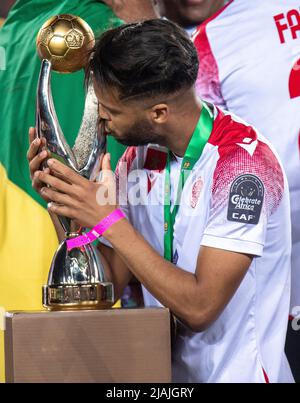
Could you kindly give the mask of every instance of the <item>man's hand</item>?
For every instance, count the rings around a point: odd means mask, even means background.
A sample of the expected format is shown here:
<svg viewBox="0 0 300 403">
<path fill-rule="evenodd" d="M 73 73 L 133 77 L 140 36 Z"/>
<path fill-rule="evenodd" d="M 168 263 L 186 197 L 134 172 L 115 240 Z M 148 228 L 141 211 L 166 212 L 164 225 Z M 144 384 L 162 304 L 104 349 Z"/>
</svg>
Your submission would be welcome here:
<svg viewBox="0 0 300 403">
<path fill-rule="evenodd" d="M 108 5 L 118 17 L 127 23 L 136 22 L 151 19 L 159 18 L 158 10 L 157 5 L 157 0 L 102 0 L 102 2 Z"/>
<path fill-rule="evenodd" d="M 41 190 L 44 185 L 41 181 L 38 180 L 38 176 L 41 169 L 42 164 L 46 161 L 46 159 L 50 157 L 50 153 L 46 149 L 46 139 L 40 139 L 36 137 L 36 132 L 35 128 L 29 128 L 29 149 L 27 153 L 27 159 L 29 163 L 30 177 L 32 181 L 32 186 L 36 191 L 39 194 L 47 201 L 51 201 L 41 194 Z M 50 173 L 50 169 L 46 167 L 45 173 Z"/>
<path fill-rule="evenodd" d="M 116 185 L 114 175 L 111 169 L 110 162 L 110 155 L 106 154 L 102 159 L 102 164 L 101 180 L 98 182 L 93 182 L 84 178 L 60 162 L 54 159 L 47 160 L 50 168 L 51 172 L 38 172 L 37 177 L 38 183 L 42 183 L 51 187 L 42 186 L 40 191 L 42 196 L 52 202 L 48 205 L 49 212 L 68 217 L 75 221 L 75 223 L 83 227 L 91 228 L 112 212 L 117 208 L 116 197 Z"/>
</svg>

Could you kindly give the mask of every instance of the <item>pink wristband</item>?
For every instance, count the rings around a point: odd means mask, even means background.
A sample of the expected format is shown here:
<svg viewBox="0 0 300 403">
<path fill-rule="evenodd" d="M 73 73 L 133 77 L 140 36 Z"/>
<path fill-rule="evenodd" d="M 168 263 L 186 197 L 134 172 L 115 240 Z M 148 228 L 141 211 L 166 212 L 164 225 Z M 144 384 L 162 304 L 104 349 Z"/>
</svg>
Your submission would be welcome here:
<svg viewBox="0 0 300 403">
<path fill-rule="evenodd" d="M 67 248 L 69 251 L 77 247 L 80 247 L 91 243 L 104 234 L 111 226 L 119 221 L 125 217 L 124 213 L 120 209 L 116 209 L 110 214 L 95 226 L 92 230 L 87 233 L 72 239 L 66 241 L 67 245 Z"/>
</svg>

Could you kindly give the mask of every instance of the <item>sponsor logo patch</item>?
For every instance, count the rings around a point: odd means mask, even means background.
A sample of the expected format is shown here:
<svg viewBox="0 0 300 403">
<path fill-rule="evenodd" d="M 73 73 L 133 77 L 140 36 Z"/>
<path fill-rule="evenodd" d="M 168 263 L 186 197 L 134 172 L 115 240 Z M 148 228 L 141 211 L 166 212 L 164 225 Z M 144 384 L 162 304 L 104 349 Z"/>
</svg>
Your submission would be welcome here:
<svg viewBox="0 0 300 403">
<path fill-rule="evenodd" d="M 230 190 L 228 210 L 227 219 L 230 221 L 252 224 L 258 224 L 263 205 L 264 193 L 264 187 L 262 182 L 257 176 L 249 174 L 239 176 L 233 183 Z"/>
</svg>

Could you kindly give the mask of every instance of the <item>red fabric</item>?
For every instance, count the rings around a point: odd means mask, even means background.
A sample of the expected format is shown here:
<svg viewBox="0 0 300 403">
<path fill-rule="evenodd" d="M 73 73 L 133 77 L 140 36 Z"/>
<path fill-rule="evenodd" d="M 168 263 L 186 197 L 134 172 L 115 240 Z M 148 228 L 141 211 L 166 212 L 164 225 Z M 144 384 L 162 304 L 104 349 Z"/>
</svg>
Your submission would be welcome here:
<svg viewBox="0 0 300 403">
<path fill-rule="evenodd" d="M 215 119 L 212 132 L 208 142 L 215 146 L 222 147 L 222 152 L 224 148 L 230 145 L 234 145 L 237 143 L 243 143 L 244 138 L 252 139 L 250 143 L 257 140 L 257 134 L 255 130 L 250 126 L 246 126 L 244 123 L 240 123 L 232 119 L 231 115 L 226 115 L 217 107 L 218 113 Z"/>
<path fill-rule="evenodd" d="M 117 178 L 119 177 L 120 165 L 126 163 L 127 165 L 127 174 L 129 173 L 133 162 L 136 157 L 136 147 L 128 147 L 123 155 L 120 159 L 117 165 L 115 172 L 115 174 Z"/>
<path fill-rule="evenodd" d="M 165 169 L 167 161 L 167 153 L 163 151 L 156 149 L 148 148 L 146 157 L 144 165 L 144 169 L 153 170 L 151 171 L 159 172 L 163 171 Z"/>
<path fill-rule="evenodd" d="M 144 165 L 144 169 L 145 169 L 159 173 L 160 173 L 165 169 L 167 161 L 167 153 L 163 151 L 156 149 L 148 148 L 146 157 Z M 147 188 L 148 194 L 149 194 L 156 182 L 157 177 L 153 176 L 152 172 L 148 173 L 148 190 Z"/>
<path fill-rule="evenodd" d="M 265 381 L 268 385 L 270 383 L 269 378 L 265 370 L 263 369 L 265 368 L 262 368 L 265 380 Z"/>
<path fill-rule="evenodd" d="M 300 97 L 300 58 L 294 65 L 290 75 L 289 82 L 289 90 L 291 99 L 298 97 Z"/>
</svg>

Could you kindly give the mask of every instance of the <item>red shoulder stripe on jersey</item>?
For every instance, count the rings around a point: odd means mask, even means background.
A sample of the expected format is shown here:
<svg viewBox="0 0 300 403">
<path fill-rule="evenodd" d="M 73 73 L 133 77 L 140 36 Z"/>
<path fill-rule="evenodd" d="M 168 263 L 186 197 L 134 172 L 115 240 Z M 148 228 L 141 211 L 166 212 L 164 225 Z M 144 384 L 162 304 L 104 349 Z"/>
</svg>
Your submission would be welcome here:
<svg viewBox="0 0 300 403">
<path fill-rule="evenodd" d="M 231 115 L 223 113 L 218 107 L 217 109 L 218 113 L 215 119 L 213 129 L 210 137 L 208 142 L 212 145 L 220 147 L 231 145 L 229 144 L 243 143 L 246 138 L 247 140 L 246 144 L 251 144 L 252 142 L 257 140 L 257 134 L 255 130 L 251 127 L 239 122 L 235 121 Z M 224 148 L 220 151 L 223 152 Z"/>
<path fill-rule="evenodd" d="M 212 212 L 223 210 L 228 203 L 231 185 L 240 175 L 250 174 L 258 177 L 263 184 L 265 193 L 263 207 L 264 214 L 268 217 L 275 213 L 282 199 L 284 191 L 284 179 L 281 167 L 273 152 L 267 144 L 258 140 L 249 144 L 249 151 L 245 145 L 246 144 L 236 143 L 234 141 L 222 143 L 218 148 L 219 156 L 214 172 L 212 190 Z"/>
<path fill-rule="evenodd" d="M 219 70 L 217 62 L 211 48 L 207 33 L 207 27 L 208 23 L 216 18 L 232 3 L 233 0 L 229 3 L 218 12 L 199 27 L 194 37 L 194 43 L 198 53 L 199 59 L 199 67 L 198 76 L 196 84 L 196 89 L 203 99 L 209 100 L 217 104 L 226 105 L 222 94 L 219 76 Z"/>
<path fill-rule="evenodd" d="M 207 25 L 213 20 L 223 13 L 224 11 L 234 0 L 232 0 L 210 18 L 200 25 L 193 39 L 196 48 L 198 53 L 200 65 L 196 85 L 196 89 L 203 99 L 209 100 L 217 104 L 226 105 L 222 94 L 219 76 L 219 70 L 218 65 L 211 48 L 207 33 Z"/>
<path fill-rule="evenodd" d="M 263 183 L 265 188 L 265 195 L 264 210 L 268 217 L 275 212 L 282 198 L 284 190 L 284 179 L 281 167 L 273 152 L 267 144 L 259 140 L 256 132 L 253 127 L 247 125 L 234 120 L 231 114 L 226 114 L 218 110 L 218 114 L 215 120 L 213 130 L 208 143 L 218 147 L 219 158 L 214 173 L 212 190 L 213 202 L 212 210 L 217 210 L 224 207 L 228 200 L 231 185 L 238 176 L 245 174 L 252 174 L 258 176 Z"/>
</svg>

